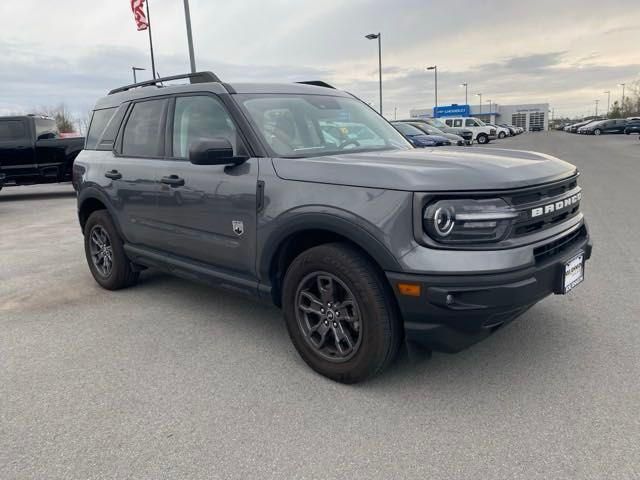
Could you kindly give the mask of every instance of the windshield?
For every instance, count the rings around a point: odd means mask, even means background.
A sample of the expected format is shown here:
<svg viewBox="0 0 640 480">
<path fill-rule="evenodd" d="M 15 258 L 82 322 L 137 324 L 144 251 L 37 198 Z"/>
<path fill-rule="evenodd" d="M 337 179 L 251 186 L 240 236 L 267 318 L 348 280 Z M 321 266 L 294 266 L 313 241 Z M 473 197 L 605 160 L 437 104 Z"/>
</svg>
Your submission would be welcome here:
<svg viewBox="0 0 640 480">
<path fill-rule="evenodd" d="M 403 123 L 397 122 L 399 123 L 393 123 L 393 124 L 399 132 L 400 132 L 404 135 L 409 136 L 424 135 L 424 132 L 423 132 L 414 126 L 409 124 Z"/>
<path fill-rule="evenodd" d="M 446 134 L 437 128 L 433 126 L 427 124 L 419 123 L 412 123 L 410 124 L 425 133 L 429 135 L 446 135 Z"/>
<path fill-rule="evenodd" d="M 440 129 L 444 128 L 445 129 L 449 127 L 445 124 L 445 123 L 440 120 L 436 118 L 433 118 L 429 120 L 431 125 Z"/>
<path fill-rule="evenodd" d="M 340 153 L 413 148 L 392 126 L 365 104 L 357 99 L 319 95 L 293 94 L 269 94 L 253 95 L 244 94 L 236 96 L 240 104 L 248 114 L 266 144 L 270 148 L 272 156 L 301 158 Z"/>
</svg>

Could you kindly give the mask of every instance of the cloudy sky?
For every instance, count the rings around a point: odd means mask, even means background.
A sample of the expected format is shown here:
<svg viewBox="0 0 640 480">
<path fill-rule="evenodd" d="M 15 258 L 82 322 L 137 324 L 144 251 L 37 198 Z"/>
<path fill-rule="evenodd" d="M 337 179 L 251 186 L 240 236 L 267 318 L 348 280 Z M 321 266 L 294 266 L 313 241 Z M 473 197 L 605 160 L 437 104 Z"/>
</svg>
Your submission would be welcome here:
<svg viewBox="0 0 640 480">
<path fill-rule="evenodd" d="M 348 0 L 190 0 L 198 70 L 212 70 L 226 81 L 287 81 L 324 79 L 377 105 L 377 44 L 364 38 L 365 33 L 383 32 L 384 110 L 389 117 L 397 107 L 398 117 L 408 115 L 409 108 L 433 106 L 433 72 L 425 72 L 425 65 L 439 65 L 439 104 L 464 103 L 463 81 L 469 84 L 470 101 L 480 91 L 484 98 L 500 104 L 550 102 L 557 115 L 585 115 L 593 112 L 596 97 L 606 107 L 606 90 L 612 90 L 612 101 L 621 97 L 619 83 L 640 80 L 640 0 L 538 0 L 531 2 L 496 0 Z M 147 33 L 136 31 L 128 0 L 89 1 L 83 0 L 1 0 L 0 5 L 0 114 L 34 111 L 63 102 L 75 116 L 85 115 L 96 99 L 111 88 L 132 82 L 131 65 L 150 68 Z M 182 0 L 150 0 L 157 68 L 162 76 L 186 72 L 189 67 Z M 149 69 L 139 77 L 150 78 Z"/>
</svg>

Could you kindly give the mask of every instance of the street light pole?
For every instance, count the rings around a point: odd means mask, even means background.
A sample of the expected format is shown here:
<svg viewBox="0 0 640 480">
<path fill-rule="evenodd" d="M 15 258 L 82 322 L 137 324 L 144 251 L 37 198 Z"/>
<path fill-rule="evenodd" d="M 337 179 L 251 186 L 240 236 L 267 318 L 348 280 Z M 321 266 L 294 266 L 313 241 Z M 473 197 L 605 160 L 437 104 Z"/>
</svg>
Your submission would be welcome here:
<svg viewBox="0 0 640 480">
<path fill-rule="evenodd" d="M 482 114 L 482 93 L 477 93 L 474 95 L 479 96 L 479 114 Z"/>
<path fill-rule="evenodd" d="M 492 103 L 492 100 L 488 100 L 487 103 L 489 103 L 489 113 L 488 111 L 489 117 L 489 122 L 491 122 Z"/>
<path fill-rule="evenodd" d="M 435 89 L 435 108 L 434 112 L 437 110 L 438 106 L 438 88 L 437 69 L 437 65 L 436 65 L 425 68 L 427 71 L 432 70 L 434 71 Z"/>
<path fill-rule="evenodd" d="M 622 112 L 624 108 L 625 92 L 625 87 L 626 83 L 622 83 L 617 86 L 622 86 L 622 99 L 620 109 L 621 107 L 621 112 Z"/>
<path fill-rule="evenodd" d="M 379 108 L 379 112 L 381 116 L 383 114 L 382 99 L 382 72 L 381 49 L 381 33 L 379 32 L 376 34 L 369 34 L 364 37 L 370 40 L 377 39 L 378 41 L 378 45 L 379 67 L 379 101 L 380 103 Z"/>
<path fill-rule="evenodd" d="M 133 76 L 134 80 L 134 84 L 138 82 L 137 81 L 136 71 L 142 71 L 147 69 L 139 67 L 132 66 L 131 69 L 132 67 Z"/>
<path fill-rule="evenodd" d="M 468 83 L 463 83 L 459 86 L 463 86 L 465 89 L 465 105 L 468 105 Z"/>
<path fill-rule="evenodd" d="M 196 68 L 194 52 L 193 41 L 192 36 L 191 21 L 189 4 L 189 0 L 184 0 L 184 6 L 186 27 L 190 61 L 191 73 L 196 73 Z"/>
<path fill-rule="evenodd" d="M 598 115 L 598 107 L 599 101 L 597 98 L 595 101 L 595 115 L 596 119 Z"/>
<path fill-rule="evenodd" d="M 602 93 L 606 93 L 608 95 L 607 106 L 607 117 L 609 116 L 610 108 L 610 97 L 611 91 L 609 90 Z"/>
</svg>

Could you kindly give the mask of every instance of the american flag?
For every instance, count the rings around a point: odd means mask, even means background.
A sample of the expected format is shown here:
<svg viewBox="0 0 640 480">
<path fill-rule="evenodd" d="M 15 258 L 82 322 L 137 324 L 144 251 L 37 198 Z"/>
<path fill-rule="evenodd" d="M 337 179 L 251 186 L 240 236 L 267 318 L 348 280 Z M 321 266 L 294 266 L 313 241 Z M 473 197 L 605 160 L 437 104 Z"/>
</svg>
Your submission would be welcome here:
<svg viewBox="0 0 640 480">
<path fill-rule="evenodd" d="M 144 10 L 144 4 L 145 0 L 131 0 L 131 8 L 134 14 L 134 18 L 137 26 L 137 31 L 146 30 L 149 26 Z"/>
</svg>

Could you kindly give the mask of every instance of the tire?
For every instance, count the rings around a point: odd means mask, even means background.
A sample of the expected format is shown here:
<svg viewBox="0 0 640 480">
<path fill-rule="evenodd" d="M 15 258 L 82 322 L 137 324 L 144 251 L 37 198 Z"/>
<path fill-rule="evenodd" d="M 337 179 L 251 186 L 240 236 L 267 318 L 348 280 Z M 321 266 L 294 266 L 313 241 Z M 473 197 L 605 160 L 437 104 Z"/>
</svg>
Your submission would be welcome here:
<svg viewBox="0 0 640 480">
<path fill-rule="evenodd" d="M 283 286 L 283 310 L 288 333 L 296 349 L 305 362 L 315 371 L 335 381 L 347 384 L 357 383 L 381 373 L 395 359 L 402 340 L 402 327 L 393 295 L 383 275 L 367 257 L 354 247 L 343 243 L 332 243 L 314 247 L 300 254 L 292 263 L 286 273 Z M 338 337 L 348 335 L 349 344 Z"/>
<path fill-rule="evenodd" d="M 479 134 L 476 139 L 477 143 L 482 144 L 487 144 L 489 140 L 487 135 L 485 134 Z"/>
<path fill-rule="evenodd" d="M 595 129 L 594 131 L 594 135 L 600 135 L 602 133 L 600 129 Z"/>
<path fill-rule="evenodd" d="M 85 253 L 89 268 L 94 278 L 99 285 L 108 290 L 118 290 L 135 284 L 140 273 L 132 269 L 131 263 L 125 253 L 122 240 L 107 210 L 98 210 L 91 214 L 85 225 L 84 232 L 84 239 Z M 105 257 L 111 260 L 106 262 Z"/>
<path fill-rule="evenodd" d="M 506 134 L 504 132 L 500 132 L 498 135 L 499 138 L 502 139 L 506 137 Z"/>
</svg>

